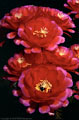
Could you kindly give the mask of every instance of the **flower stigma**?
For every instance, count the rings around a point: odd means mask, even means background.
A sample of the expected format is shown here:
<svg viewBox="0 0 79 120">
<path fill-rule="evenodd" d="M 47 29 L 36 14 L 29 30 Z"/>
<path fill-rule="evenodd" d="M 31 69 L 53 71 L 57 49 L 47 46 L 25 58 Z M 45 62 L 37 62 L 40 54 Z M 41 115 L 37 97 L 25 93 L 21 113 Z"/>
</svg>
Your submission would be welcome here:
<svg viewBox="0 0 79 120">
<path fill-rule="evenodd" d="M 63 49 L 60 49 L 59 51 L 59 49 L 55 52 L 59 52 L 57 53 L 61 56 L 63 56 L 67 54 L 67 51 Z"/>
<path fill-rule="evenodd" d="M 64 17 L 65 15 L 61 12 L 57 14 L 57 15 L 60 19 Z"/>
<path fill-rule="evenodd" d="M 20 19 L 22 17 L 22 13 L 16 13 L 15 16 L 16 18 Z"/>
<path fill-rule="evenodd" d="M 46 93 L 50 92 L 51 88 L 52 88 L 52 84 L 47 80 L 39 80 L 41 81 L 37 84 L 36 85 L 35 89 L 42 92 L 46 92 Z"/>
<path fill-rule="evenodd" d="M 49 30 L 45 27 L 44 29 L 44 27 L 39 30 L 41 31 L 35 30 L 33 33 L 33 35 L 35 35 L 41 38 L 47 37 L 48 31 Z"/>
<path fill-rule="evenodd" d="M 23 63 L 24 62 L 24 58 L 22 57 L 20 58 L 17 59 L 17 60 L 19 64 Z"/>
</svg>

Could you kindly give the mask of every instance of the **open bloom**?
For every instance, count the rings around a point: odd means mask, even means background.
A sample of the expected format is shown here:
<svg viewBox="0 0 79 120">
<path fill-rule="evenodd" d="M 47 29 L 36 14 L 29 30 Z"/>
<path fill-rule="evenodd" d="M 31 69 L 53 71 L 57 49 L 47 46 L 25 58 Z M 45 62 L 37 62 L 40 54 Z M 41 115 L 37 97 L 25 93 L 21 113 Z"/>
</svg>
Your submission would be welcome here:
<svg viewBox="0 0 79 120">
<path fill-rule="evenodd" d="M 8 61 L 8 65 L 4 65 L 3 70 L 4 68 L 4 72 L 5 70 L 10 76 L 7 77 L 7 79 L 15 82 L 16 81 L 17 81 L 20 76 L 21 72 L 26 68 L 26 69 L 32 65 L 26 61 L 22 54 L 15 54 L 13 58 L 12 56 Z"/>
<path fill-rule="evenodd" d="M 73 90 L 74 96 L 75 99 L 79 100 L 79 81 L 77 81 L 76 84 L 77 90 Z"/>
<path fill-rule="evenodd" d="M 4 65 L 3 69 L 4 67 L 4 71 L 5 71 L 10 75 L 6 76 L 6 79 L 10 80 L 15 82 L 16 80 L 17 82 L 22 72 L 30 67 L 40 64 L 44 64 L 47 63 L 46 58 L 45 60 L 44 56 L 42 52 L 38 54 L 39 53 L 33 54 L 35 53 L 27 54 L 26 54 L 22 52 L 18 54 L 13 55 L 15 56 L 13 57 L 11 57 L 8 61 L 8 65 Z"/>
<path fill-rule="evenodd" d="M 44 51 L 44 53 L 48 62 L 56 65 L 62 67 L 62 68 L 67 70 L 70 71 L 77 69 L 79 64 L 79 60 L 74 56 L 72 50 L 68 48 L 60 46 L 57 48 L 57 49 L 51 52 L 47 51 Z"/>
<path fill-rule="evenodd" d="M 69 97 L 72 95 L 72 90 L 70 88 L 73 84 L 71 75 L 65 71 L 65 70 L 60 67 L 58 67 L 48 64 L 44 65 L 38 65 L 30 68 L 22 73 L 19 79 L 18 84 L 18 85 L 21 89 L 23 95 L 22 98 L 20 98 L 21 103 L 28 107 L 27 110 L 27 112 L 32 113 L 34 112 L 38 104 L 39 108 L 39 112 L 43 114 L 46 113 L 51 113 L 55 110 L 61 107 L 66 107 L 68 104 L 69 103 L 67 99 Z"/>
<path fill-rule="evenodd" d="M 78 18 L 79 18 L 79 0 L 67 0 L 67 3 L 69 4 L 64 4 L 65 7 L 71 10 L 70 14 L 76 14 L 75 17 Z"/>
<path fill-rule="evenodd" d="M 71 50 L 72 50 L 75 57 L 79 59 L 79 44 L 75 44 L 71 46 Z"/>
<path fill-rule="evenodd" d="M 47 7 L 43 7 L 29 6 L 22 6 L 22 7 L 11 10 L 11 12 L 6 14 L 1 21 L 1 26 L 4 27 L 8 28 L 12 30 L 12 32 L 7 34 L 7 36 L 10 40 L 11 39 L 15 38 L 14 42 L 18 45 L 21 44 L 25 47 L 26 47 L 25 51 L 26 53 L 37 52 L 37 53 L 41 52 L 41 48 L 43 48 L 52 51 L 56 48 L 58 44 L 63 43 L 65 40 L 63 36 L 62 38 L 63 31 L 75 32 L 71 29 L 75 27 L 74 23 L 73 23 L 71 18 L 66 14 L 56 9 L 52 9 Z"/>
</svg>

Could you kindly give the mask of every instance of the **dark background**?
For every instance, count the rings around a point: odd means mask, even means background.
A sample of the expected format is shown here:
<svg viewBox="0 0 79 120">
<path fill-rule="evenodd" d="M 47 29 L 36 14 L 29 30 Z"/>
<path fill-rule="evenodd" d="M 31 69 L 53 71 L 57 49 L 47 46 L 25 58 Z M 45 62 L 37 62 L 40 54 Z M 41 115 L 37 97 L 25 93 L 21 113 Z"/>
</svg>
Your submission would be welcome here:
<svg viewBox="0 0 79 120">
<path fill-rule="evenodd" d="M 34 114 L 30 115 L 26 113 L 25 108 L 25 107 L 18 102 L 18 98 L 14 97 L 12 94 L 12 89 L 10 87 L 10 83 L 9 81 L 0 79 L 0 118 L 24 118 L 28 119 L 29 118 L 33 120 L 53 120 L 53 118 L 48 116 L 49 115 L 41 115 L 37 110 Z M 43 6 L 47 6 L 49 7 L 58 9 L 67 13 L 68 11 L 70 11 L 63 7 L 63 4 L 66 3 L 66 0 L 0 0 L 0 18 L 2 18 L 3 17 L 5 13 L 10 12 L 10 10 L 16 7 L 22 6 L 25 5 L 30 5 Z M 0 48 L 0 74 L 1 76 L 5 74 L 3 70 L 2 69 L 5 64 L 7 64 L 7 60 L 12 56 L 14 55 L 14 53 L 18 52 L 24 47 L 20 46 L 15 46 L 15 45 L 12 41 L 8 40 L 5 38 L 7 40 L 3 47 L 4 48 Z M 63 120 L 72 119 L 72 118 L 76 120 L 77 119 L 79 118 L 79 101 L 75 100 L 73 101 L 75 102 L 70 103 L 68 107 L 63 109 L 62 110 L 62 114 L 63 112 L 62 118 Z M 69 47 L 71 45 L 75 43 L 79 43 L 79 33 L 77 33 L 78 32 L 79 24 L 78 26 L 79 20 L 76 20 L 74 21 L 77 26 L 76 31 L 78 31 L 74 34 L 72 36 L 72 38 L 71 38 L 66 35 L 63 35 L 66 37 L 66 41 L 64 45 L 65 46 Z M 78 76 L 74 74 L 72 74 L 73 80 L 78 80 Z M 0 35 L 0 40 L 1 42 L 4 38 L 3 39 Z M 74 15 L 70 16 L 73 17 L 73 16 Z"/>
</svg>

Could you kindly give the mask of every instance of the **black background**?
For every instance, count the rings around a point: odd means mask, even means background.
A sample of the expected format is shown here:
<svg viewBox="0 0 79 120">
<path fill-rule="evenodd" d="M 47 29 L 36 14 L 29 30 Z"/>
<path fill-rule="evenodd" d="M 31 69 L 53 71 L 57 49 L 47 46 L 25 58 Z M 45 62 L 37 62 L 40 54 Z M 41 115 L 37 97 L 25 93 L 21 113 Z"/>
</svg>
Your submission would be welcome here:
<svg viewBox="0 0 79 120">
<path fill-rule="evenodd" d="M 25 107 L 18 102 L 18 98 L 14 97 L 12 94 L 12 89 L 10 87 L 10 83 L 9 81 L 0 79 L 0 118 L 24 118 L 28 119 L 29 118 L 33 120 L 53 120 L 53 118 L 48 116 L 49 115 L 41 115 L 37 110 L 34 114 L 30 115 L 26 113 L 25 108 Z M 66 0 L 0 0 L 0 18 L 2 18 L 3 17 L 5 13 L 10 12 L 10 10 L 16 7 L 22 6 L 25 5 L 30 5 L 43 6 L 47 6 L 49 7 L 58 9 L 67 13 L 68 11 L 70 11 L 63 7 L 63 4 L 66 3 Z M 0 74 L 1 76 L 4 75 L 4 70 L 3 72 L 2 68 L 6 63 L 7 65 L 7 61 L 12 55 L 13 57 L 14 53 L 18 52 L 24 47 L 20 46 L 15 46 L 15 45 L 12 41 L 8 40 L 5 38 L 7 40 L 3 47 L 4 48 L 0 48 Z M 72 119 L 72 118 L 76 120 L 77 119 L 79 118 L 79 101 L 75 100 L 74 101 L 74 102 L 70 104 L 67 108 L 64 108 L 62 112 L 63 113 L 62 118 L 63 120 Z M 64 45 L 65 46 L 69 47 L 71 45 L 75 43 L 79 43 L 79 33 L 76 32 L 75 34 L 71 34 L 72 36 L 72 38 L 68 37 L 67 35 L 63 35 L 66 37 L 66 41 Z M 74 21 L 77 26 L 76 31 L 78 31 L 79 24 L 79 20 L 76 20 Z M 72 74 L 73 80 L 78 80 L 78 76 L 74 74 Z M 1 42 L 4 38 L 1 37 L 1 34 L 0 36 L 0 40 Z M 70 16 L 73 17 L 73 16 L 74 15 Z"/>
</svg>

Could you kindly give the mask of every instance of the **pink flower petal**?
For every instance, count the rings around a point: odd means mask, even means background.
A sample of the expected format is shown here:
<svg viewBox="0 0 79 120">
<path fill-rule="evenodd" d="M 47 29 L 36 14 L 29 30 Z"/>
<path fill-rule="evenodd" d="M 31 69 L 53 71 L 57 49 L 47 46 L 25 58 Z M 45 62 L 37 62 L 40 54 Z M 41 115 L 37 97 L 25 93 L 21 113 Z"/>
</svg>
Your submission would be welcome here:
<svg viewBox="0 0 79 120">
<path fill-rule="evenodd" d="M 5 41 L 1 41 L 3 42 L 0 42 L 0 47 L 2 47 L 4 45 Z"/>
<path fill-rule="evenodd" d="M 24 51 L 26 54 L 30 54 L 31 53 L 31 49 L 24 49 Z"/>
<path fill-rule="evenodd" d="M 54 116 L 55 114 L 56 113 L 48 112 L 49 116 Z"/>
<path fill-rule="evenodd" d="M 28 107 L 26 111 L 30 114 L 31 114 L 35 112 L 35 108 L 33 108 L 29 107 L 29 109 Z"/>
<path fill-rule="evenodd" d="M 50 111 L 50 107 L 48 106 L 42 106 L 40 107 L 39 108 L 39 112 L 43 114 L 46 113 L 48 113 Z"/>
<path fill-rule="evenodd" d="M 16 37 L 16 32 L 11 32 L 7 34 L 7 38 L 10 39 L 12 39 Z"/>
<path fill-rule="evenodd" d="M 57 48 L 57 45 L 53 45 L 55 46 L 50 46 L 45 49 L 51 51 L 52 51 Z"/>
<path fill-rule="evenodd" d="M 68 88 L 67 87 L 68 93 L 68 97 L 71 97 L 73 93 L 73 90 Z"/>
<path fill-rule="evenodd" d="M 63 107 L 67 107 L 69 103 L 68 99 L 67 101 L 66 99 L 63 103 Z"/>
<path fill-rule="evenodd" d="M 15 39 L 14 42 L 16 45 L 20 45 L 21 44 L 21 40 L 17 39 Z"/>
<path fill-rule="evenodd" d="M 79 81 L 76 82 L 77 89 L 79 89 Z"/>
<path fill-rule="evenodd" d="M 20 91 L 16 90 L 13 90 L 12 92 L 14 96 L 18 97 L 20 95 Z"/>
<path fill-rule="evenodd" d="M 65 90 L 65 91 L 60 94 L 58 98 L 60 99 L 58 100 L 65 101 L 67 99 L 68 95 L 68 89 Z"/>
<path fill-rule="evenodd" d="M 79 95 L 74 95 L 74 98 L 78 100 L 79 100 Z"/>
<path fill-rule="evenodd" d="M 30 47 L 25 41 L 21 41 L 21 45 L 22 45 L 27 48 L 31 48 Z"/>
<path fill-rule="evenodd" d="M 27 99 L 28 100 L 20 98 L 19 100 L 20 102 L 21 103 L 25 106 L 27 107 L 30 106 L 30 101 L 31 100 Z"/>
<path fill-rule="evenodd" d="M 41 49 L 39 48 L 33 48 L 31 49 L 32 53 L 40 53 L 41 51 Z"/>
<path fill-rule="evenodd" d="M 72 79 L 68 78 L 66 78 L 67 86 L 68 87 L 72 87 L 73 86 L 73 82 Z"/>
<path fill-rule="evenodd" d="M 62 106 L 62 102 L 59 101 L 55 101 L 54 103 L 50 105 L 51 108 L 56 109 L 60 108 Z"/>
</svg>

